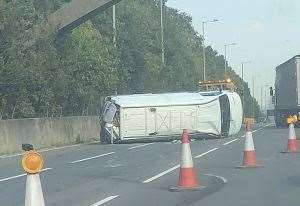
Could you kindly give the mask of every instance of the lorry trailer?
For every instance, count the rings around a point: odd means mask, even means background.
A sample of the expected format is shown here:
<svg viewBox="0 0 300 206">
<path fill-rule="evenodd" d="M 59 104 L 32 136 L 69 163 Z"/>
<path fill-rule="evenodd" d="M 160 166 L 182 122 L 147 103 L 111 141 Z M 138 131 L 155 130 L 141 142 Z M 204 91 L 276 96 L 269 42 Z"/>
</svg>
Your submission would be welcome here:
<svg viewBox="0 0 300 206">
<path fill-rule="evenodd" d="M 287 61 L 276 67 L 275 91 L 275 110 L 274 108 L 276 126 L 283 126 L 287 125 L 287 117 L 291 115 L 297 115 L 299 118 L 300 106 L 300 89 L 299 91 L 300 85 L 300 55 L 297 55 Z"/>
</svg>

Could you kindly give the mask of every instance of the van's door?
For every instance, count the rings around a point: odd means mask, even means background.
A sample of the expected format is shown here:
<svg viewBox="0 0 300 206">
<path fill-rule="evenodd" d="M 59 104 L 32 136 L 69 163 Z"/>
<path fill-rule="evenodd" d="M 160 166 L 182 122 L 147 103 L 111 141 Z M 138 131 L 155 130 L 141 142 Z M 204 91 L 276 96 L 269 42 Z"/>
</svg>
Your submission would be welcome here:
<svg viewBox="0 0 300 206">
<path fill-rule="evenodd" d="M 221 135 L 225 137 L 227 137 L 229 133 L 230 125 L 230 103 L 227 95 L 223 95 L 219 97 L 220 106 L 221 112 Z"/>
</svg>

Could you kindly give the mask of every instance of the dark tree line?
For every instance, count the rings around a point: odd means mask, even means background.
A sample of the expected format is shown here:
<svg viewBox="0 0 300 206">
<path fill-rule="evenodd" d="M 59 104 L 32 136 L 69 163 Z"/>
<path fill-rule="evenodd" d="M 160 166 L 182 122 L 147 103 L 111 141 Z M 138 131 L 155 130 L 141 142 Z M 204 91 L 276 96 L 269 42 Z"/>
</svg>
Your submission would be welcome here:
<svg viewBox="0 0 300 206">
<path fill-rule="evenodd" d="M 202 54 L 202 37 L 195 30 L 191 24 L 192 20 L 190 16 L 175 9 L 164 6 L 164 33 L 165 63 L 161 62 L 160 10 L 159 0 L 123 0 L 116 7 L 117 18 L 116 41 L 116 47 L 113 43 L 112 10 L 110 8 L 94 17 L 74 30 L 66 36 L 59 50 L 54 42 L 55 35 L 45 38 L 40 38 L 33 46 L 27 47 L 24 43 L 32 38 L 30 32 L 33 27 L 43 21 L 48 14 L 54 11 L 69 0 L 30 0 L 16 1 L 0 0 L 0 118 L 23 118 L 50 115 L 79 115 L 96 114 L 101 97 L 110 94 L 127 94 L 131 93 L 187 91 L 198 90 L 198 83 L 203 75 Z M 221 79 L 224 72 L 224 57 L 208 45 L 206 49 L 207 63 L 207 79 Z M 243 83 L 245 87 L 246 115 L 250 114 L 253 101 L 255 106 L 255 115 L 259 115 L 259 108 L 256 100 L 250 96 L 248 85 L 229 67 L 229 73 L 238 88 L 240 94 Z"/>
</svg>

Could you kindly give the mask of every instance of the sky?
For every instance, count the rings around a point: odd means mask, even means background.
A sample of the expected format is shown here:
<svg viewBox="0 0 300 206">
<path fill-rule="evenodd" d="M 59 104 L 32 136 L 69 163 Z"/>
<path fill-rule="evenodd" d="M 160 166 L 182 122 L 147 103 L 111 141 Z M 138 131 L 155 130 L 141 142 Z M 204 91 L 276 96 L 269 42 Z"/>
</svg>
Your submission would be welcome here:
<svg viewBox="0 0 300 206">
<path fill-rule="evenodd" d="M 205 29 L 206 46 L 210 45 L 221 54 L 224 54 L 224 44 L 236 43 L 236 46 L 230 46 L 227 50 L 227 59 L 230 66 L 241 76 L 241 61 L 250 61 L 252 62 L 244 65 L 244 79 L 247 81 L 252 93 L 253 81 L 254 78 L 254 94 L 260 104 L 261 90 L 263 86 L 263 100 L 264 98 L 264 93 L 268 91 L 268 86 L 274 85 L 275 77 L 275 67 L 296 55 L 300 54 L 300 0 L 203 0 L 168 0 L 167 6 L 175 8 L 192 16 L 194 28 L 200 33 L 202 33 L 202 22 L 207 20 L 218 19 L 220 22 L 206 24 Z"/>
</svg>

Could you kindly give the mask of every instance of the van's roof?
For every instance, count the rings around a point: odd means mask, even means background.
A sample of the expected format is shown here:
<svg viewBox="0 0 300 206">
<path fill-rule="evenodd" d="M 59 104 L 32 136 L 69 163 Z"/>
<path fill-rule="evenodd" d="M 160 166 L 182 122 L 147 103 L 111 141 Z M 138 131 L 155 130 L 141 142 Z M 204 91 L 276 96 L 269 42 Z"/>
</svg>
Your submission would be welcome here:
<svg viewBox="0 0 300 206">
<path fill-rule="evenodd" d="M 203 104 L 216 100 L 218 96 L 229 92 L 225 91 L 220 92 L 216 91 L 211 92 L 189 92 L 173 93 L 151 94 L 141 94 L 125 95 L 111 96 L 111 101 L 123 108 L 141 107 L 162 106 L 192 105 Z"/>
</svg>

